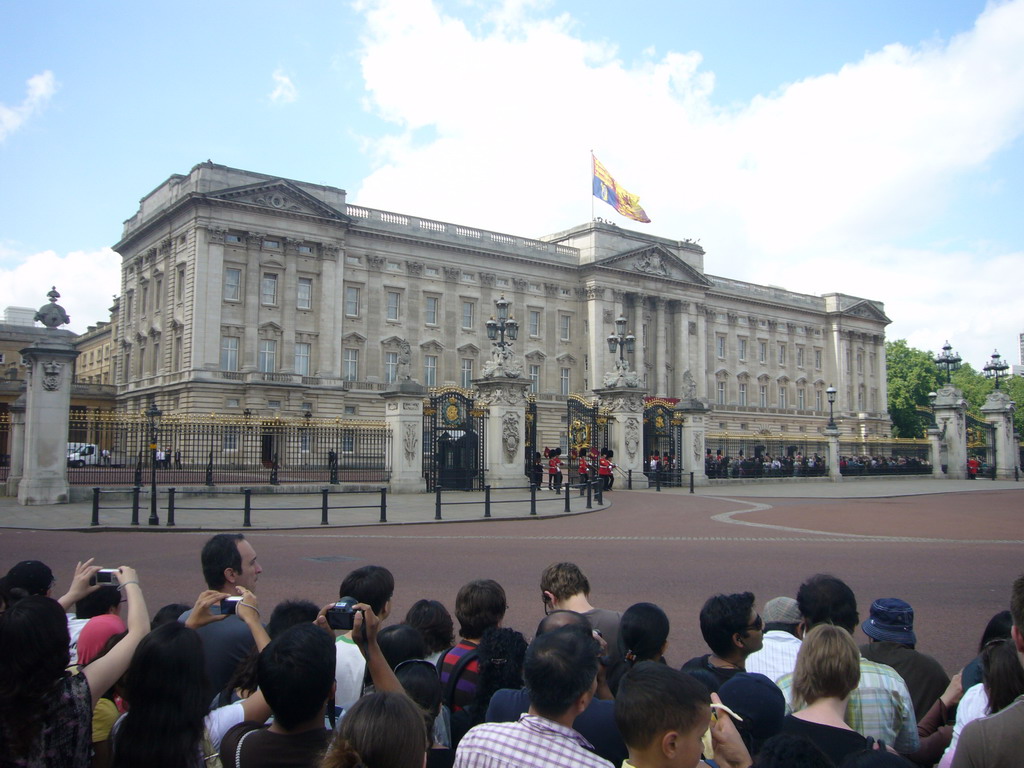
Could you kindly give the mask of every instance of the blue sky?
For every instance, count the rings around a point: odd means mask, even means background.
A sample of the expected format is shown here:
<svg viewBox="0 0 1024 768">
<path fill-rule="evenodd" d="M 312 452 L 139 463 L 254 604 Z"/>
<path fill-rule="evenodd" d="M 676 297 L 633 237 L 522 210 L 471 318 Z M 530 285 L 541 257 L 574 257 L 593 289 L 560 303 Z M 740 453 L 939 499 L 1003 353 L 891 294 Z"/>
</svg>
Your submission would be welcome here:
<svg viewBox="0 0 1024 768">
<path fill-rule="evenodd" d="M 531 236 L 562 230 L 591 218 L 589 149 L 629 191 L 639 194 L 652 224 L 633 224 L 597 203 L 593 214 L 662 236 L 700 239 L 711 274 L 819 293 L 843 291 L 884 301 L 893 323 L 888 336 L 935 350 L 947 339 L 978 368 L 995 347 L 1016 363 L 1017 334 L 1024 331 L 1024 304 L 1018 298 L 1024 255 L 1020 206 L 1024 191 L 1024 0 L 988 4 L 967 0 L 828 2 L 648 2 L 627 10 L 622 2 L 366 0 L 356 3 L 321 2 L 33 3 L 0 2 L 0 305 L 38 306 L 55 281 L 78 331 L 100 319 L 118 287 L 118 257 L 109 250 L 143 194 L 203 160 L 345 188 L 352 203 Z"/>
</svg>

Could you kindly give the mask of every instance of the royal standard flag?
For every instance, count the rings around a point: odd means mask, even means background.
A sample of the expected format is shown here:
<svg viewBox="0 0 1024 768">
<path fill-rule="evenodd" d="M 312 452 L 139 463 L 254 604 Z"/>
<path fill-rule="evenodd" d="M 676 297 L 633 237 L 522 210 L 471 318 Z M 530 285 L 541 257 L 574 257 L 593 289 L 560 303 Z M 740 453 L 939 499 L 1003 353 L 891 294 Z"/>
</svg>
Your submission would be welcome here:
<svg viewBox="0 0 1024 768">
<path fill-rule="evenodd" d="M 617 184 L 602 164 L 592 154 L 593 168 L 593 195 L 612 206 L 619 214 L 643 223 L 650 223 L 650 219 L 640 205 L 638 196 L 632 194 Z"/>
</svg>

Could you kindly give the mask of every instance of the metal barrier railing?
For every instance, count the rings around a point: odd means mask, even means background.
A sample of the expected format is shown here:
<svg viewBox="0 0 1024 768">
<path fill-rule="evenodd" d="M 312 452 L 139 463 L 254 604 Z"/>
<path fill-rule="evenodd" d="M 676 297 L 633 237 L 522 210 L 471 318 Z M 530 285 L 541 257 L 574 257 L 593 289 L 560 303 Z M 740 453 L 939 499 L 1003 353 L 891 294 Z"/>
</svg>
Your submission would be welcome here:
<svg viewBox="0 0 1024 768">
<path fill-rule="evenodd" d="M 532 484 L 527 486 L 508 486 L 494 487 L 486 484 L 483 490 L 484 500 L 444 501 L 441 494 L 446 490 L 438 485 L 434 490 L 435 500 L 435 521 L 443 520 L 442 511 L 443 506 L 483 505 L 484 509 L 483 515 L 484 519 L 492 517 L 492 506 L 499 504 L 529 503 L 530 507 L 529 515 L 536 516 L 538 501 L 537 492 L 538 486 Z M 551 501 L 562 501 L 564 513 L 572 513 L 572 495 L 569 489 L 578 489 L 582 492 L 577 498 L 585 497 L 585 509 L 593 509 L 594 502 L 603 506 L 602 482 L 595 480 L 590 482 L 578 484 L 563 484 L 564 494 L 559 494 L 560 498 L 551 497 L 539 500 L 541 504 Z M 530 495 L 526 498 L 502 499 L 492 499 L 492 491 L 507 491 L 528 489 Z M 465 494 L 459 489 L 461 494 Z"/>
<path fill-rule="evenodd" d="M 372 491 L 342 491 L 326 488 L 320 490 L 321 503 L 316 507 L 288 506 L 289 511 L 321 511 L 320 525 L 330 525 L 329 513 L 333 510 L 338 511 L 365 509 L 379 509 L 379 522 L 387 523 L 387 487 Z M 176 516 L 179 511 L 215 512 L 232 511 L 233 507 L 215 506 L 181 506 L 178 496 L 226 497 L 241 496 L 242 528 L 252 527 L 252 511 L 269 511 L 281 507 L 254 507 L 252 503 L 252 488 L 244 488 L 238 491 L 211 492 L 207 490 L 179 490 L 173 487 L 159 490 L 167 493 L 167 504 L 163 509 L 166 513 L 166 527 L 176 527 Z M 150 493 L 149 489 L 136 486 L 131 489 L 131 504 L 127 506 L 103 506 L 100 501 L 103 494 L 124 493 L 123 489 L 102 489 L 96 486 L 92 490 L 92 514 L 90 526 L 100 526 L 100 510 L 131 510 L 130 526 L 139 526 L 140 498 L 143 492 Z M 351 496 L 371 493 L 379 495 L 379 502 L 372 504 L 330 504 L 330 496 Z M 159 525 L 159 517 L 151 514 L 148 525 Z"/>
</svg>

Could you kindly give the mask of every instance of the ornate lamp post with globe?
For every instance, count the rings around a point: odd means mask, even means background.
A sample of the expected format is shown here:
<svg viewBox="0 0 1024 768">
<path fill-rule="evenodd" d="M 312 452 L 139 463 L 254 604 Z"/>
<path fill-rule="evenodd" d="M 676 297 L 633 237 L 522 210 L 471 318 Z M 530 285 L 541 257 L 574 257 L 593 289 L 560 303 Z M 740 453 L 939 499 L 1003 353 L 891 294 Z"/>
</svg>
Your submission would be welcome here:
<svg viewBox="0 0 1024 768">
<path fill-rule="evenodd" d="M 942 354 L 936 356 L 933 360 L 937 366 L 945 371 L 947 381 L 947 385 L 951 385 L 951 372 L 958 370 L 962 361 L 961 357 L 952 351 L 952 347 L 947 340 L 945 344 L 942 348 Z"/>
</svg>

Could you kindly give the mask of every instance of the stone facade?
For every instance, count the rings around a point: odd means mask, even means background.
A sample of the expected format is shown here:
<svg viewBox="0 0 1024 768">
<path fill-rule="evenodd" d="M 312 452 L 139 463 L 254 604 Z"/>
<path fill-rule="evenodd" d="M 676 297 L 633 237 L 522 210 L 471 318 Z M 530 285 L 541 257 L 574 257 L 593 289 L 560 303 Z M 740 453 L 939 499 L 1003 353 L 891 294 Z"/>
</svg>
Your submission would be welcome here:
<svg viewBox="0 0 1024 768">
<path fill-rule="evenodd" d="M 514 348 L 539 402 L 539 445 L 565 444 L 565 397 L 570 393 L 592 394 L 615 364 L 605 341 L 617 316 L 624 315 L 638 341 L 631 362 L 649 396 L 703 399 L 710 404 L 709 429 L 819 433 L 829 415 L 824 390 L 831 384 L 837 388 L 836 416 L 844 433 L 889 435 L 883 331 L 888 322 L 881 303 L 836 293 L 818 297 L 706 274 L 704 250 L 695 242 L 650 236 L 598 220 L 538 240 L 347 204 L 343 190 L 205 163 L 169 179 L 144 198 L 115 248 L 123 258 L 119 321 L 115 330 L 115 378 L 122 407 L 145 410 L 152 394 L 160 408 L 197 413 L 241 413 L 382 416 L 382 392 L 405 371 L 424 385 L 470 385 L 491 355 L 484 325 L 500 295 L 510 300 L 521 329 Z"/>
</svg>

